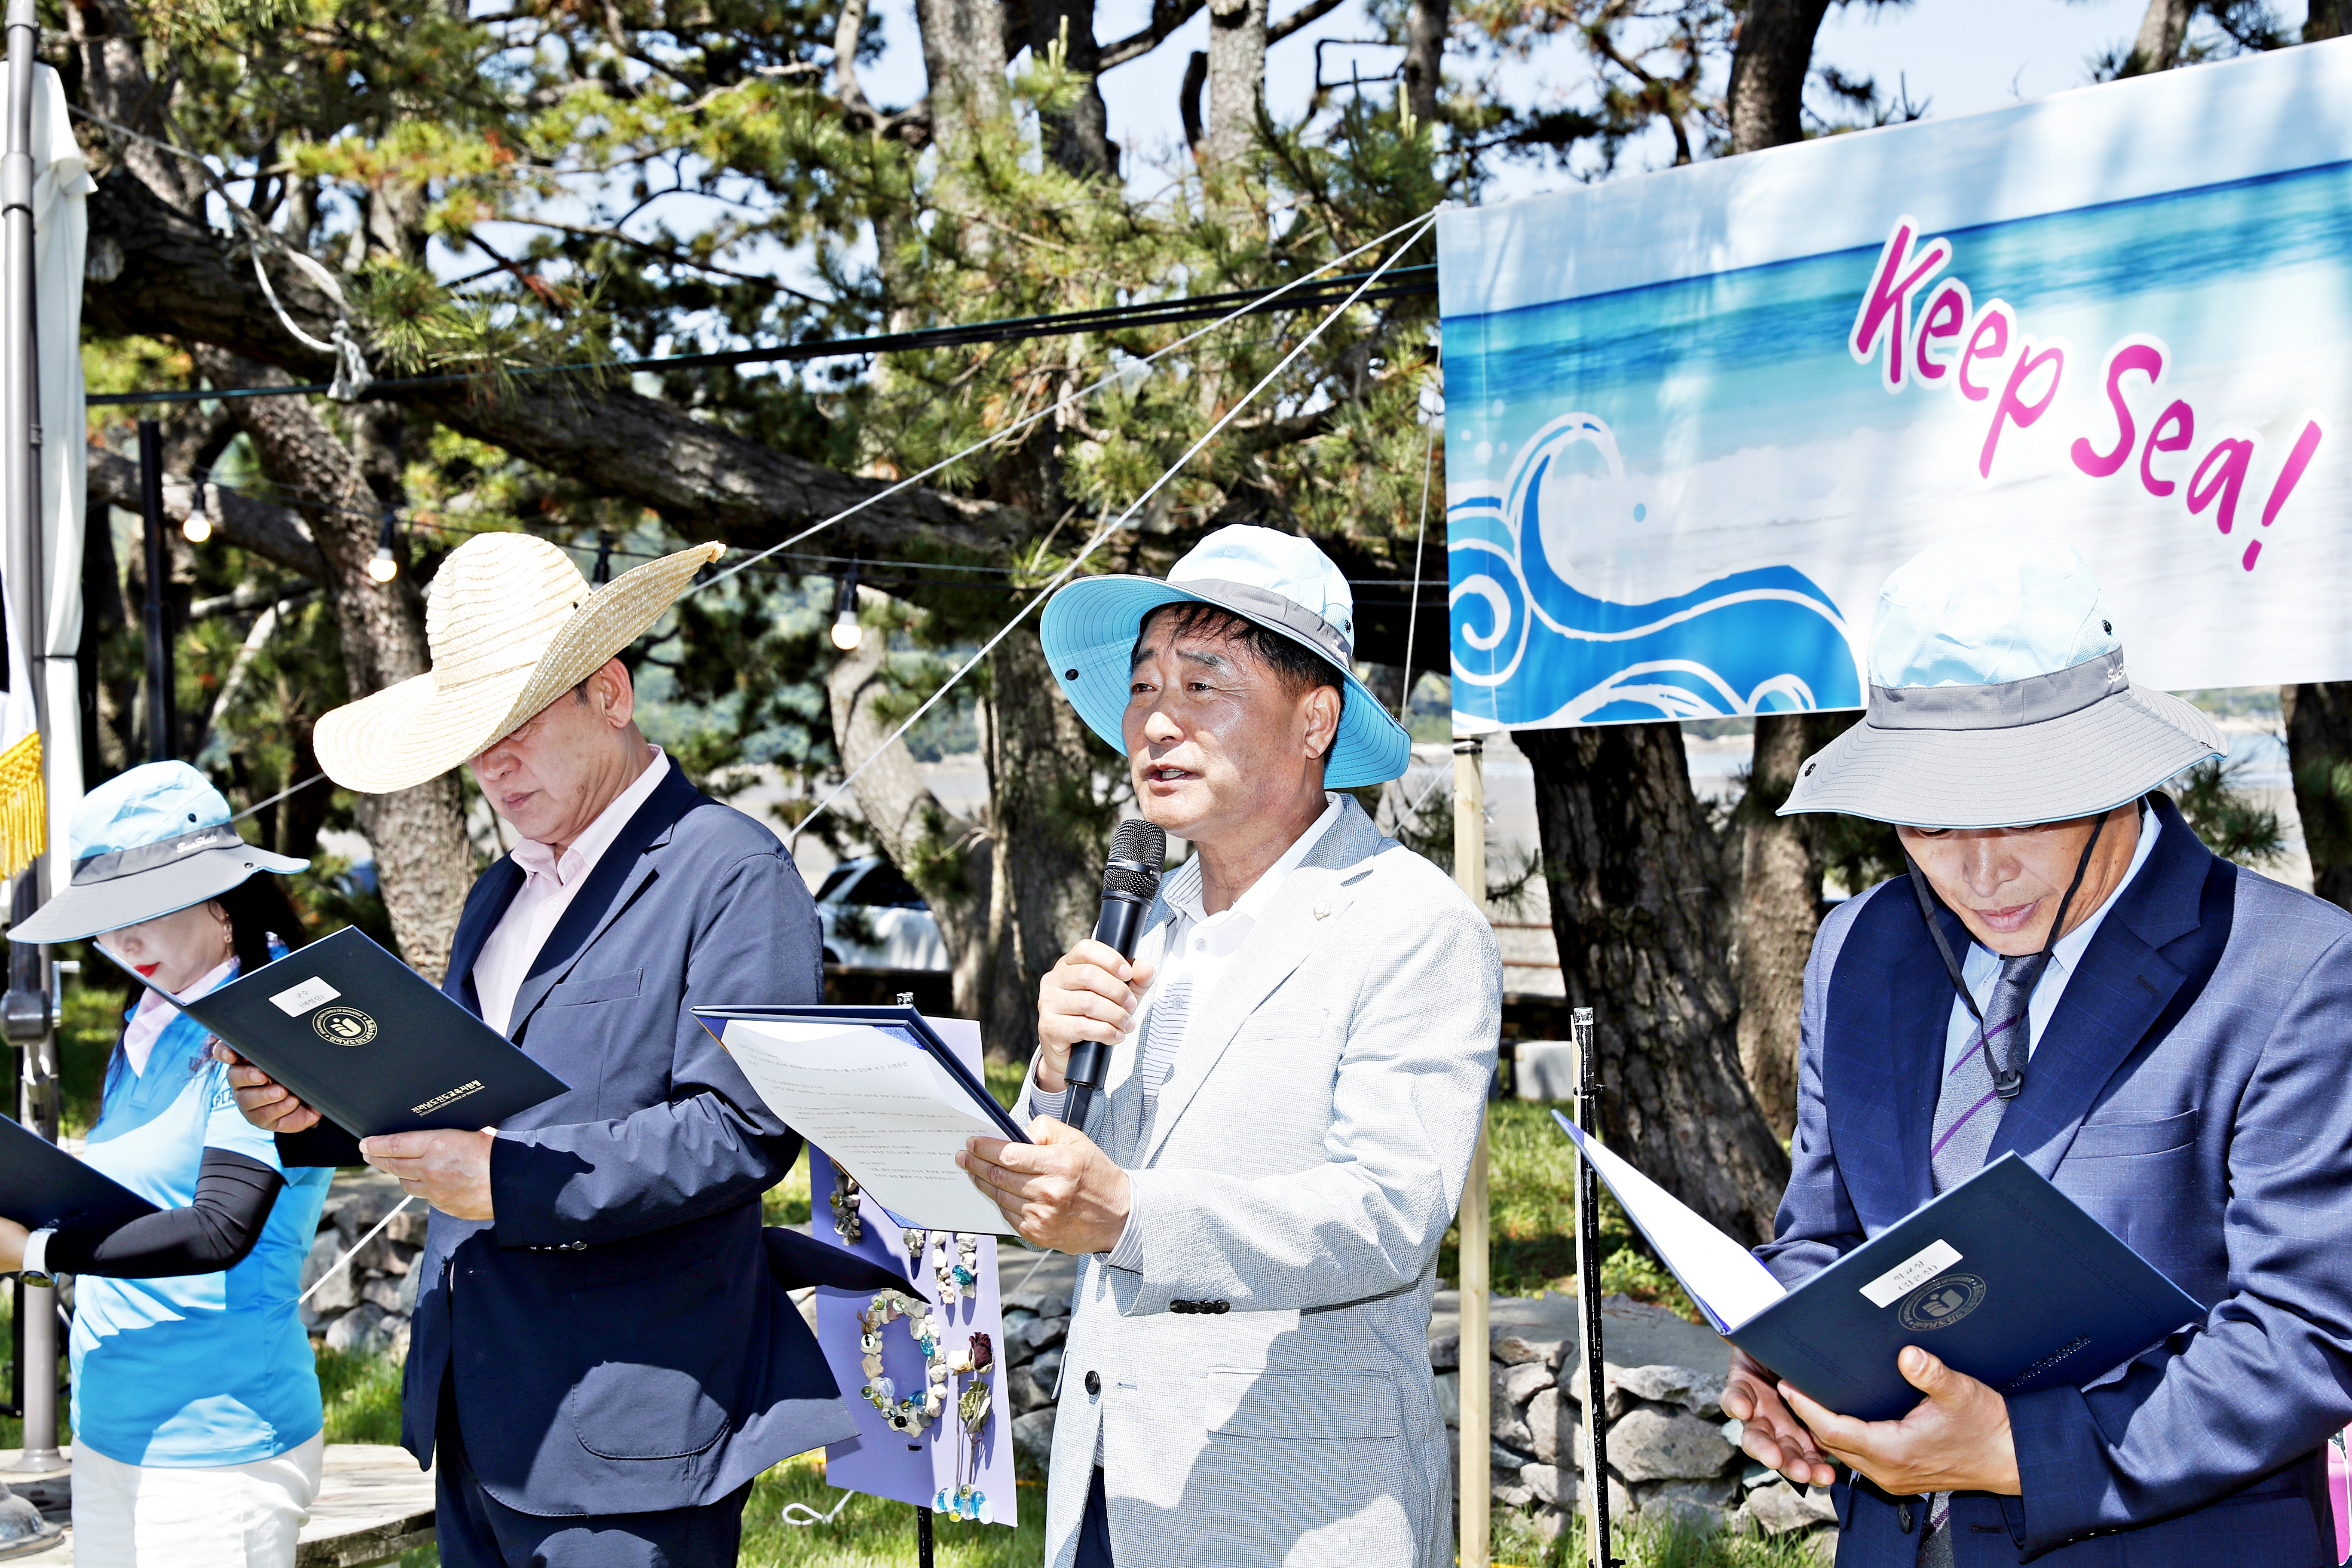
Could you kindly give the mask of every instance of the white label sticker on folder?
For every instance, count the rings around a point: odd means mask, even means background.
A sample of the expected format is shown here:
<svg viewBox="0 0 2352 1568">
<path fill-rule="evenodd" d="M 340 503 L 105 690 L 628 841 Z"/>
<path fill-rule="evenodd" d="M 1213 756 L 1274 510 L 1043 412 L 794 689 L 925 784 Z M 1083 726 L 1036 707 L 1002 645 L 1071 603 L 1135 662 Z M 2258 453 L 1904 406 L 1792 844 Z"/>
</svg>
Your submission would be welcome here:
<svg viewBox="0 0 2352 1568">
<path fill-rule="evenodd" d="M 1876 1308 L 1887 1307 L 1918 1286 L 1928 1281 L 1959 1260 L 1961 1255 L 1945 1240 L 1937 1239 L 1899 1265 L 1861 1287 L 1861 1291 Z"/>
<path fill-rule="evenodd" d="M 293 987 L 271 996 L 272 1003 L 290 1017 L 299 1017 L 320 1005 L 340 996 L 341 993 L 322 978 L 312 977 Z"/>
</svg>

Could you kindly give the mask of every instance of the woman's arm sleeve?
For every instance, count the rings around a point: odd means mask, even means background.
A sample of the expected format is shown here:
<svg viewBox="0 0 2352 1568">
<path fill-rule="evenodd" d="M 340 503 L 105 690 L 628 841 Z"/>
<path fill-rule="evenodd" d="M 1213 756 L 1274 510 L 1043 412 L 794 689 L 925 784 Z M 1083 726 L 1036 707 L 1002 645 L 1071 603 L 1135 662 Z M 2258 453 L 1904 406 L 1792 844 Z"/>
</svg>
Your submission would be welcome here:
<svg viewBox="0 0 2352 1568">
<path fill-rule="evenodd" d="M 257 1241 L 284 1180 L 278 1171 L 245 1154 L 215 1147 L 205 1148 L 191 1205 L 148 1215 L 114 1228 L 83 1226 L 58 1230 L 47 1244 L 47 1261 L 52 1272 L 131 1278 L 180 1276 L 225 1270 L 244 1260 Z"/>
</svg>

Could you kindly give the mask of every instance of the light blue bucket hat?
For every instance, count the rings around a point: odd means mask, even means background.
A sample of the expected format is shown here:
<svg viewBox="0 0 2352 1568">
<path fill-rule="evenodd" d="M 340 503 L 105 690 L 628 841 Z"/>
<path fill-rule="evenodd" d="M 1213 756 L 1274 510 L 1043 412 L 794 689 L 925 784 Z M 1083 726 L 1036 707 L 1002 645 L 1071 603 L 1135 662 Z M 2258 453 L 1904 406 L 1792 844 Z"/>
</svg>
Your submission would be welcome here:
<svg viewBox="0 0 2352 1568">
<path fill-rule="evenodd" d="M 1299 644 L 1334 666 L 1343 683 L 1342 714 L 1324 776 L 1325 787 L 1343 790 L 1401 777 L 1411 762 L 1411 736 L 1352 673 L 1352 594 L 1339 568 L 1310 541 L 1255 525 L 1231 525 L 1211 533 L 1171 568 L 1166 581 L 1129 575 L 1106 575 L 1075 580 L 1057 593 L 1043 612 L 1039 636 L 1062 692 L 1092 730 L 1125 755 L 1122 719 L 1128 705 L 1132 651 L 1145 616 L 1162 605 L 1192 601 L 1220 607 Z"/>
<path fill-rule="evenodd" d="M 91 791 L 77 806 L 68 827 L 73 866 L 70 884 L 7 931 L 10 941 L 52 942 L 78 940 L 169 914 L 222 895 L 259 872 L 293 873 L 307 869 L 309 861 L 270 853 L 245 842 L 233 825 L 228 803 L 201 773 L 183 762 L 148 763 L 127 771 Z"/>
<path fill-rule="evenodd" d="M 1804 763 L 1781 815 L 1832 811 L 1919 827 L 1988 828 L 2060 821 L 2097 815 L 2135 798 L 2198 762 L 2227 752 L 2212 720 L 2184 700 L 2129 681 L 2121 644 L 2087 563 L 2070 545 L 2050 542 L 1978 537 L 1931 547 L 1890 574 L 1877 602 L 1870 645 L 1870 690 L 1865 718 Z"/>
</svg>

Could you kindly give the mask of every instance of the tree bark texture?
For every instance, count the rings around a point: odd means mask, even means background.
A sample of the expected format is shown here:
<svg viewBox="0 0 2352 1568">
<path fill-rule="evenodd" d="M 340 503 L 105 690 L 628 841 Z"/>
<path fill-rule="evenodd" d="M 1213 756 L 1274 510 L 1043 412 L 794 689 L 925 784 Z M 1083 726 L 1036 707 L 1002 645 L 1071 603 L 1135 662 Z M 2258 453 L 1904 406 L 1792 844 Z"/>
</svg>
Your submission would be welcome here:
<svg viewBox="0 0 2352 1568">
<path fill-rule="evenodd" d="M 2281 689 L 2295 805 L 2312 868 L 2315 894 L 2352 910 L 2352 682 L 2289 684 Z"/>
<path fill-rule="evenodd" d="M 1268 17 L 1267 0 L 1210 0 L 1209 47 L 1207 52 L 1207 110 L 1200 152 L 1202 172 L 1213 181 L 1224 181 L 1244 167 L 1256 138 L 1265 82 Z"/>
<path fill-rule="evenodd" d="M 1730 71 L 1727 98 L 1732 153 L 1740 153 L 1797 142 L 1803 138 L 1802 96 L 1816 37 L 1831 0 L 1751 0 L 1740 23 Z"/>
<path fill-rule="evenodd" d="M 994 865 L 991 914 L 994 989 L 987 1015 L 990 1048 L 1024 1060 L 1035 1046 L 1038 984 L 1064 952 L 1089 933 L 1097 914 L 1109 816 L 1096 795 L 1094 759 L 1085 724 L 1061 693 L 1036 636 L 1025 628 L 1009 637 L 991 655 L 982 745 L 990 786 Z"/>
<path fill-rule="evenodd" d="M 867 765 L 852 785 L 868 838 L 926 895 L 950 959 L 954 1005 L 960 1014 L 982 1021 L 983 1039 L 990 1039 L 987 1016 L 993 854 L 985 824 L 971 822 L 946 809 L 923 780 L 902 741 Z M 896 725 L 877 716 L 874 701 L 887 693 L 883 672 L 889 639 L 877 633 L 839 660 L 826 678 L 836 748 L 845 769 L 867 763 Z"/>
<path fill-rule="evenodd" d="M 1008 101 L 1003 68 L 1006 59 L 1002 6 L 993 0 L 917 0 L 916 9 L 935 132 L 944 143 L 970 134 L 974 127 L 1002 116 Z"/>
<path fill-rule="evenodd" d="M 1737 1027 L 1738 996 L 1727 973 L 1723 892 L 1711 836 L 1690 786 L 1679 728 L 1664 722 L 1515 731 L 1513 739 L 1534 764 L 1536 808 L 1558 947 L 1569 1001 L 1595 1008 L 1595 1060 L 1606 1089 L 1599 1104 L 1601 1126 L 1614 1149 L 1714 1224 L 1741 1240 L 1766 1240 L 1790 1166 L 1741 1072 Z"/>
<path fill-rule="evenodd" d="M 380 506 L 356 459 L 305 397 L 258 397 L 238 400 L 235 415 L 269 478 L 296 495 L 319 498 L 300 505 L 326 570 L 321 584 L 334 614 L 352 698 L 356 699 L 430 669 L 421 595 L 406 572 L 386 585 L 374 583 L 364 570 L 377 545 Z M 359 795 L 356 815 L 374 853 L 387 909 L 403 956 L 419 972 L 438 984 L 473 872 L 473 858 L 464 827 L 459 782 L 452 773 L 393 795 Z M 284 373 L 215 349 L 199 348 L 195 356 L 201 371 L 219 384 L 286 381 Z"/>
<path fill-rule="evenodd" d="M 1417 123 L 1431 123 L 1436 119 L 1441 100 L 1443 55 L 1450 26 L 1450 0 L 1411 0 L 1406 16 L 1406 52 L 1402 67 L 1407 108 Z"/>
<path fill-rule="evenodd" d="M 1073 174 L 1108 177 L 1117 174 L 1118 150 L 1108 137 L 1107 107 L 1096 78 L 1102 68 L 1101 48 L 1095 36 L 1095 0 L 1030 0 L 1028 43 L 1034 57 L 1041 58 L 1058 43 L 1065 47 L 1067 67 L 1089 79 L 1072 112 L 1053 118 L 1043 127 L 1045 150 L 1059 166 Z"/>
<path fill-rule="evenodd" d="M 2168 69 L 2177 65 L 2189 23 L 2196 10 L 2195 0 L 2150 0 L 2132 47 L 2118 74 L 2126 78 Z"/>
</svg>

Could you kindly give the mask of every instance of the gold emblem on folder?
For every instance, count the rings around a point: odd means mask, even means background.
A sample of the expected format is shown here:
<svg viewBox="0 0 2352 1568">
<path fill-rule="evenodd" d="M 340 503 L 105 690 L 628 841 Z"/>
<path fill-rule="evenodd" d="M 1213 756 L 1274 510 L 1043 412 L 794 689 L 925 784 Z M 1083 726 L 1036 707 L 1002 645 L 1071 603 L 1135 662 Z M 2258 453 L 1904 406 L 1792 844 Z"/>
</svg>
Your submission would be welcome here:
<svg viewBox="0 0 2352 1568">
<path fill-rule="evenodd" d="M 330 1042 L 348 1047 L 362 1046 L 373 1040 L 378 1032 L 376 1021 L 367 1013 L 348 1005 L 335 1005 L 320 1009 L 312 1018 L 315 1033 Z"/>
</svg>

